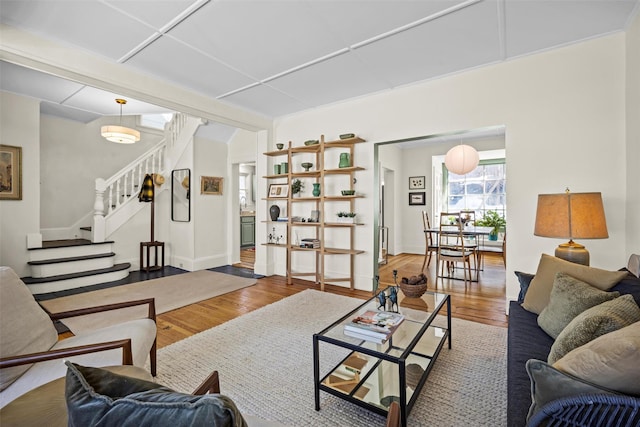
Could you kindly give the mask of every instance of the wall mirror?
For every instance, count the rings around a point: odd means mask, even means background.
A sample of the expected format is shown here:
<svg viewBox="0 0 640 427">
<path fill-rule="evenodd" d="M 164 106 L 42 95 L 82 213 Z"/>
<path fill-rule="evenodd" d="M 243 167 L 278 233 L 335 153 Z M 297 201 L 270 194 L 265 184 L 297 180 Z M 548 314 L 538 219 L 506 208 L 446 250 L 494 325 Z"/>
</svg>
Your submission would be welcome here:
<svg viewBox="0 0 640 427">
<path fill-rule="evenodd" d="M 172 188 L 171 220 L 177 222 L 190 222 L 190 169 L 178 169 L 172 171 L 171 190 Z"/>
</svg>

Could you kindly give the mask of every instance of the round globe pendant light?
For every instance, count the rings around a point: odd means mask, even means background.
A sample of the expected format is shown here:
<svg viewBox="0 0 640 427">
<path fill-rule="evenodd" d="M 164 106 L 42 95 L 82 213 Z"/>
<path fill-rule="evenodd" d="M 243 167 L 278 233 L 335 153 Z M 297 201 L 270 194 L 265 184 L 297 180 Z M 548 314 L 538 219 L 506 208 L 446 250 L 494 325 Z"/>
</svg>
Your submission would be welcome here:
<svg viewBox="0 0 640 427">
<path fill-rule="evenodd" d="M 140 140 L 140 132 L 136 130 L 122 126 L 122 106 L 128 102 L 123 99 L 117 99 L 115 100 L 120 106 L 120 125 L 110 125 L 101 127 L 101 135 L 109 141 L 124 144 L 132 144 Z"/>
<path fill-rule="evenodd" d="M 445 156 L 445 165 L 449 171 L 459 175 L 464 175 L 474 170 L 477 166 L 479 162 L 479 154 L 474 148 L 468 145 L 461 144 L 450 149 Z"/>
</svg>

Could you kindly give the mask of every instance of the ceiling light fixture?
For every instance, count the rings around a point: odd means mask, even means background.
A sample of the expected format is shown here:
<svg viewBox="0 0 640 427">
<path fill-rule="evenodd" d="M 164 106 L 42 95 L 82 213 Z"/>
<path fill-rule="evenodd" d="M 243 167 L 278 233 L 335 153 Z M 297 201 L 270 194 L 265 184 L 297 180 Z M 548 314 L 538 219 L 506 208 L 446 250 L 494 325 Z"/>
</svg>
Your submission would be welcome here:
<svg viewBox="0 0 640 427">
<path fill-rule="evenodd" d="M 110 125 L 101 127 L 101 135 L 109 141 L 124 144 L 132 144 L 140 140 L 140 131 L 122 126 L 122 106 L 128 102 L 124 99 L 120 99 L 118 98 L 114 100 L 120 105 L 120 125 Z"/>
<path fill-rule="evenodd" d="M 474 148 L 468 145 L 461 144 L 454 147 L 448 151 L 445 157 L 445 165 L 449 171 L 459 175 L 464 175 L 474 170 L 477 166 L 479 162 L 479 154 Z"/>
</svg>

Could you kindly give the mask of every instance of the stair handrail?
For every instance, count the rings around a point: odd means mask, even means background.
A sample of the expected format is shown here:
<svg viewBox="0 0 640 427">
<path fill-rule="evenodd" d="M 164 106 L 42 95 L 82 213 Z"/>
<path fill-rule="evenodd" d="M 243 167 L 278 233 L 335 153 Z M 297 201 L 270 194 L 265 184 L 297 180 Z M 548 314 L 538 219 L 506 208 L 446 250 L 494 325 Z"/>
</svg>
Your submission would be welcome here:
<svg viewBox="0 0 640 427">
<path fill-rule="evenodd" d="M 165 138 L 149 150 L 107 179 L 95 178 L 95 193 L 92 233 L 92 242 L 103 242 L 107 236 L 107 220 L 114 215 L 130 201 L 136 197 L 139 190 L 139 185 L 147 173 L 157 173 L 162 174 L 173 166 L 168 162 L 175 162 L 175 159 L 168 159 L 167 154 L 169 150 L 175 151 L 184 149 L 184 142 L 190 140 L 194 135 L 180 141 L 181 134 L 188 123 L 189 117 L 182 113 L 175 113 L 170 121 L 165 126 Z M 201 119 L 197 119 L 196 127 L 203 123 Z M 107 202 L 107 207 L 105 210 L 105 202 Z"/>
</svg>

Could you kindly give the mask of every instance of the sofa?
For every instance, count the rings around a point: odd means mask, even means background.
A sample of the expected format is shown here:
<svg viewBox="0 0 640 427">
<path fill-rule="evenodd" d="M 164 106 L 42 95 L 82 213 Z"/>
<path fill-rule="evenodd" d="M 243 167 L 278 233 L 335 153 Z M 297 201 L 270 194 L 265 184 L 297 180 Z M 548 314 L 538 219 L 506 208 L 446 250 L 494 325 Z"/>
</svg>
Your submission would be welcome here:
<svg viewBox="0 0 640 427">
<path fill-rule="evenodd" d="M 516 272 L 521 289 L 518 301 L 511 301 L 509 307 L 507 377 L 508 400 L 507 419 L 509 427 L 544 425 L 621 425 L 640 426 L 640 372 L 639 367 L 640 317 L 640 279 L 626 269 L 611 272 L 578 265 L 543 254 L 535 274 Z M 591 336 L 587 333 L 575 333 L 582 328 L 606 324 L 608 328 Z M 631 314 L 619 314 L 614 305 L 624 305 Z M 572 338 L 578 337 L 574 347 L 563 348 Z M 614 321 L 609 320 L 610 312 L 614 312 Z M 584 297 L 582 291 L 590 296 Z"/>
</svg>

